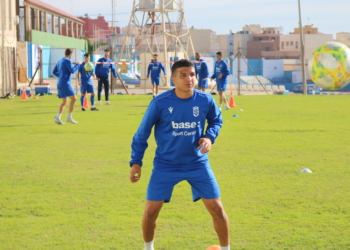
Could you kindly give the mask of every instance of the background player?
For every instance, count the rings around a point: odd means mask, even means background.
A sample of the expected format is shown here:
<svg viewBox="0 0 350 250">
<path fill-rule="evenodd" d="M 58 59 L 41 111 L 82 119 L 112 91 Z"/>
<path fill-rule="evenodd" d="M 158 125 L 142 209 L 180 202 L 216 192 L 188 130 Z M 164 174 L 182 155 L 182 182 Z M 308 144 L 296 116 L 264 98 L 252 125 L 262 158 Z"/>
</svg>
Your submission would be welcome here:
<svg viewBox="0 0 350 250">
<path fill-rule="evenodd" d="M 78 70 L 80 63 L 79 61 L 74 67 L 73 65 L 70 59 L 71 59 L 73 53 L 73 49 L 67 48 L 65 51 L 65 55 L 62 59 L 58 61 L 53 71 L 53 74 L 58 77 L 57 86 L 58 93 L 58 97 L 62 99 L 62 103 L 59 108 L 58 114 L 54 122 L 61 125 L 65 125 L 61 120 L 62 113 L 65 108 L 68 101 L 68 96 L 70 99 L 69 111 L 66 121 L 73 123 L 77 123 L 72 117 L 72 113 L 74 109 L 75 103 L 77 99 L 75 95 L 75 92 L 72 87 L 70 83 L 71 79 L 71 74 L 74 74 Z"/>
<path fill-rule="evenodd" d="M 140 180 L 142 161 L 147 145 L 147 141 L 154 125 L 154 133 L 157 144 L 156 155 L 154 159 L 154 166 L 147 191 L 146 205 L 142 222 L 145 250 L 153 250 L 155 228 L 158 215 L 164 203 L 170 202 L 173 189 L 176 184 L 186 179 L 191 186 L 193 201 L 202 200 L 213 219 L 215 229 L 219 238 L 221 249 L 225 250 L 229 249 L 229 223 L 220 198 L 220 190 L 209 163 L 207 154 L 218 135 L 222 124 L 221 112 L 217 107 L 214 100 L 210 95 L 194 89 L 196 76 L 193 64 L 187 60 L 179 60 L 172 66 L 172 79 L 176 88 L 159 95 L 152 100 L 133 139 L 132 146 L 130 181 L 134 183 Z M 208 127 L 205 129 L 206 121 Z"/>
<path fill-rule="evenodd" d="M 226 106 L 224 109 L 225 110 L 231 109 L 230 108 L 227 102 L 226 97 L 224 93 L 226 91 L 226 87 L 228 82 L 228 75 L 230 74 L 227 62 L 222 60 L 222 53 L 217 51 L 216 56 L 217 60 L 215 64 L 214 74 L 212 75 L 211 80 L 216 79 L 217 89 L 220 98 L 219 105 L 220 111 L 221 109 L 222 102 L 224 102 Z"/>
<path fill-rule="evenodd" d="M 201 54 L 197 53 L 195 55 L 195 59 L 199 62 L 197 62 L 193 65 L 195 65 L 196 76 L 198 80 L 198 86 L 199 90 L 204 91 L 205 93 L 205 89 L 208 88 L 208 84 L 209 72 L 207 64 L 203 59 L 200 59 L 200 55 Z"/>
<path fill-rule="evenodd" d="M 85 112 L 84 103 L 84 99 L 87 93 L 91 94 L 90 98 L 91 106 L 91 111 L 98 111 L 94 105 L 95 94 L 94 93 L 94 87 L 91 78 L 92 75 L 96 81 L 96 76 L 94 73 L 94 69 L 91 71 L 86 71 L 84 67 L 87 62 L 88 64 L 90 60 L 90 56 L 87 52 L 85 55 L 84 53 L 84 61 L 80 66 L 77 73 L 76 77 L 77 77 L 81 92 L 81 99 L 80 97 L 81 105 L 81 110 Z"/>
<path fill-rule="evenodd" d="M 153 55 L 153 59 L 148 67 L 147 78 L 148 81 L 150 73 L 151 73 L 151 81 L 152 85 L 153 97 L 157 96 L 158 94 L 158 90 L 160 82 L 161 70 L 163 70 L 164 76 L 165 78 L 166 76 L 166 71 L 162 63 L 160 62 L 158 62 L 158 56 L 159 55 L 155 54 Z"/>
<path fill-rule="evenodd" d="M 97 64 L 95 70 L 96 75 L 98 79 L 98 99 L 99 105 L 102 105 L 101 98 L 102 87 L 104 87 L 105 95 L 105 100 L 107 105 L 112 105 L 109 101 L 109 74 L 110 70 L 111 70 L 115 78 L 117 78 L 117 76 L 114 64 L 109 64 L 113 62 L 113 61 L 108 58 L 110 54 L 110 53 L 109 49 L 105 49 L 104 52 L 104 57 L 99 59 L 98 62 L 103 63 L 107 63 L 105 64 Z"/>
</svg>

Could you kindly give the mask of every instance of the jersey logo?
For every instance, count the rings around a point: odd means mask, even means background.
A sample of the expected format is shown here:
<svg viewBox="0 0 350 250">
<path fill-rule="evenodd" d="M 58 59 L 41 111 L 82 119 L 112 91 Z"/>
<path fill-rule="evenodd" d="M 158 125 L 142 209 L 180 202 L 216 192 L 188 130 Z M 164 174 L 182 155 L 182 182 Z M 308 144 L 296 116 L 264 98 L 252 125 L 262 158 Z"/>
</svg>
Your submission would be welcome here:
<svg viewBox="0 0 350 250">
<path fill-rule="evenodd" d="M 193 107 L 193 113 L 194 117 L 198 117 L 199 115 L 199 107 L 195 106 L 197 107 Z"/>
<path fill-rule="evenodd" d="M 173 111 L 173 107 L 169 107 L 168 109 L 170 112 L 171 114 Z"/>
</svg>

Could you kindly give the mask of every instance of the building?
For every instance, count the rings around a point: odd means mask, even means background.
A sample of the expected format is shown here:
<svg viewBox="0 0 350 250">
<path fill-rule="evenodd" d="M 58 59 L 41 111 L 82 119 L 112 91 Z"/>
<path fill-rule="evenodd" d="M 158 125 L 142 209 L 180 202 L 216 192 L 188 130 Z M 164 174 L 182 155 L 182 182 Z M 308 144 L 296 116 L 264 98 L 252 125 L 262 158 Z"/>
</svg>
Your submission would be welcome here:
<svg viewBox="0 0 350 250">
<path fill-rule="evenodd" d="M 278 54 L 280 43 L 280 35 L 275 33 L 272 34 L 266 33 L 262 34 L 255 34 L 251 36 L 253 36 L 253 40 L 247 42 L 247 53 L 246 57 L 249 59 L 279 59 L 279 54 Z M 272 52 L 268 55 L 265 53 L 264 56 L 262 52 L 263 52 Z"/>
<path fill-rule="evenodd" d="M 264 27 L 266 28 L 262 28 L 262 33 L 265 34 L 283 34 L 283 27 Z"/>
<path fill-rule="evenodd" d="M 209 29 L 196 29 L 193 27 L 189 29 L 189 30 L 192 40 L 194 48 L 196 52 L 201 53 L 202 56 L 208 56 L 211 51 L 211 41 L 212 31 Z"/>
<path fill-rule="evenodd" d="M 313 27 L 313 24 L 309 25 L 306 25 L 302 28 L 303 34 L 319 34 L 318 28 Z M 294 28 L 294 34 L 300 34 L 300 28 Z"/>
<path fill-rule="evenodd" d="M 337 33 L 336 36 L 336 41 L 344 44 L 350 48 L 350 33 L 346 32 L 340 32 L 342 33 Z"/>
<path fill-rule="evenodd" d="M 258 24 L 252 24 L 250 25 L 244 25 L 246 26 L 242 27 L 242 31 L 240 31 L 244 33 L 242 34 L 261 34 L 261 26 Z M 238 32 L 236 33 L 241 33 L 239 32 Z"/>
<path fill-rule="evenodd" d="M 236 33 L 234 36 L 233 41 L 234 51 L 236 55 L 239 50 L 238 47 L 240 47 L 240 49 L 242 56 L 247 57 L 248 49 L 247 44 L 248 46 L 248 41 L 253 41 L 253 34 L 248 34 Z"/>
<path fill-rule="evenodd" d="M 91 41 L 95 41 L 99 40 L 104 39 L 109 35 L 114 34 L 120 34 L 121 29 L 118 27 L 109 27 L 108 23 L 103 16 L 98 16 L 97 19 L 91 19 L 88 15 L 86 13 L 84 17 L 77 17 L 80 19 L 84 22 L 82 36 L 89 38 Z"/>
<path fill-rule="evenodd" d="M 18 19 L 16 15 L 16 3 L 11 0 L 6 1 L 1 1 L 0 4 L 0 54 L 1 55 L 0 62 L 0 96 L 3 96 L 9 93 L 15 94 L 17 87 L 17 68 L 16 64 L 17 44 L 17 34 L 16 36 L 17 29 Z"/>
</svg>

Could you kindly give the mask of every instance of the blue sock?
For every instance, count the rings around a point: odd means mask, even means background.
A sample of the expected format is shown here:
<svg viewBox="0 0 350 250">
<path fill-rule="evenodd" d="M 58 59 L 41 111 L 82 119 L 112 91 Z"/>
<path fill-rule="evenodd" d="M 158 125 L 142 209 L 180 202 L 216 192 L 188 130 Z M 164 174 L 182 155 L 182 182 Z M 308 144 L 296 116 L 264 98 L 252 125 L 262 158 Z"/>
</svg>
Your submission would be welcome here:
<svg viewBox="0 0 350 250">
<path fill-rule="evenodd" d="M 94 95 L 91 95 L 90 99 L 91 103 L 91 106 L 94 107 L 94 103 L 95 97 Z"/>
<path fill-rule="evenodd" d="M 80 100 L 81 102 L 81 106 L 84 107 L 84 100 L 85 96 L 81 96 Z"/>
</svg>

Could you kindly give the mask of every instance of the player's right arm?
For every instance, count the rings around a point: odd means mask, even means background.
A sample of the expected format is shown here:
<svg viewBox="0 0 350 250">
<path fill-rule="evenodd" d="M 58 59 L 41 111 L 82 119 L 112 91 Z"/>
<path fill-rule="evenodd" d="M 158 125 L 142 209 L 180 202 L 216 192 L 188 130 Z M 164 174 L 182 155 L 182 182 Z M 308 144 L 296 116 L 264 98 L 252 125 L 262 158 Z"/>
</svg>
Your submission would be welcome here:
<svg viewBox="0 0 350 250">
<path fill-rule="evenodd" d="M 102 64 L 100 64 L 101 60 L 101 58 L 96 62 L 98 62 L 95 67 L 95 72 L 97 80 L 100 76 L 99 75 L 100 66 L 101 68 Z"/>
<path fill-rule="evenodd" d="M 139 181 L 141 177 L 141 166 L 138 164 L 134 164 L 131 166 L 130 175 L 130 181 L 133 183 L 135 183 Z"/>
<path fill-rule="evenodd" d="M 153 126 L 155 125 L 159 118 L 159 111 L 154 101 L 152 101 L 149 106 L 138 129 L 133 138 L 131 148 L 132 146 L 132 151 L 130 165 L 132 168 L 136 168 L 135 173 L 136 173 L 137 168 L 138 167 L 134 165 L 138 165 L 141 169 L 143 163 L 142 160 L 144 156 L 145 150 L 146 150 L 148 146 L 148 142 L 147 141 L 151 133 Z M 129 177 L 132 178 L 132 176 Z"/>
<path fill-rule="evenodd" d="M 81 86 L 82 85 L 80 79 L 80 72 L 82 67 L 80 66 L 76 74 L 76 78 L 78 82 L 78 85 Z"/>
<path fill-rule="evenodd" d="M 152 64 L 153 63 L 149 64 L 147 74 L 147 79 L 149 79 L 149 76 L 152 68 Z"/>
<path fill-rule="evenodd" d="M 59 77 L 59 74 L 57 64 L 56 64 L 53 71 L 53 75 L 56 75 L 54 76 Z"/>
</svg>

